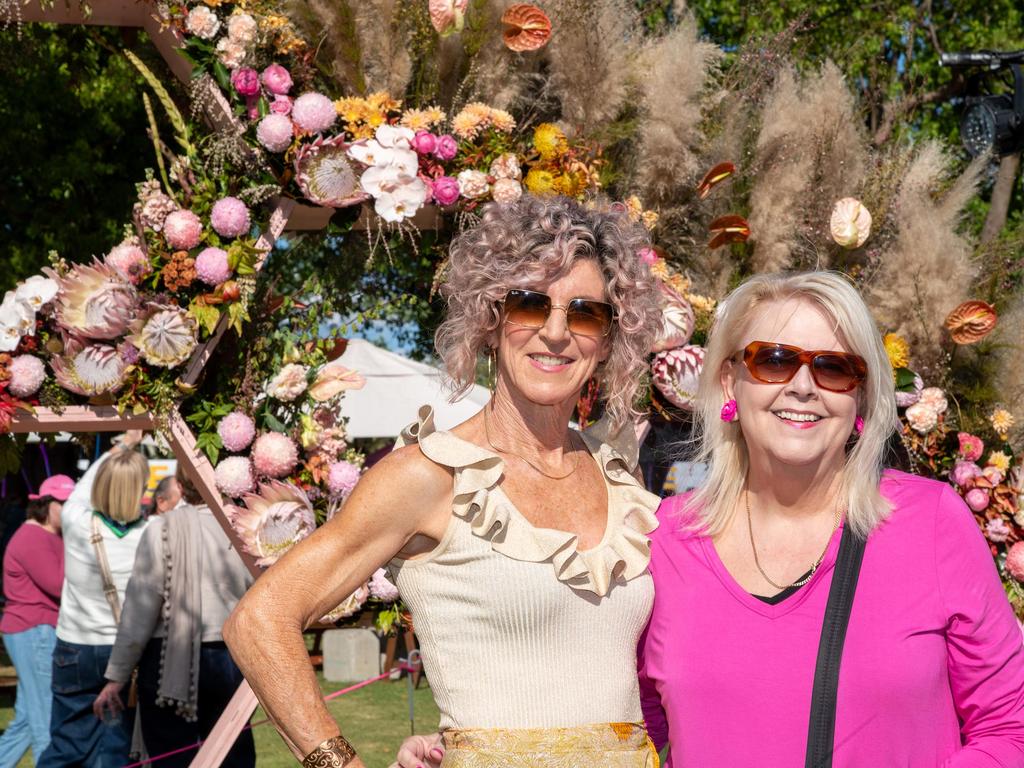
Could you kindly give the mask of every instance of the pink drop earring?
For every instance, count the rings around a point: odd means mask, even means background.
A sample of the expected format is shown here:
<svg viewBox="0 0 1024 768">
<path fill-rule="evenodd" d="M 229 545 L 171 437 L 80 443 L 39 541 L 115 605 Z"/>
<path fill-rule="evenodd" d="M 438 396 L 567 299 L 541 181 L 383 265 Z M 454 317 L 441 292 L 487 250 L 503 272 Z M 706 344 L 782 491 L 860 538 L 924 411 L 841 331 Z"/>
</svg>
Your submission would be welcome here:
<svg viewBox="0 0 1024 768">
<path fill-rule="evenodd" d="M 721 420 L 725 422 L 732 422 L 736 421 L 738 417 L 737 412 L 737 403 L 735 399 L 729 399 L 722 407 L 720 415 Z"/>
<path fill-rule="evenodd" d="M 854 429 L 855 433 L 859 435 L 863 433 L 864 427 L 864 419 L 859 415 L 855 418 Z"/>
</svg>

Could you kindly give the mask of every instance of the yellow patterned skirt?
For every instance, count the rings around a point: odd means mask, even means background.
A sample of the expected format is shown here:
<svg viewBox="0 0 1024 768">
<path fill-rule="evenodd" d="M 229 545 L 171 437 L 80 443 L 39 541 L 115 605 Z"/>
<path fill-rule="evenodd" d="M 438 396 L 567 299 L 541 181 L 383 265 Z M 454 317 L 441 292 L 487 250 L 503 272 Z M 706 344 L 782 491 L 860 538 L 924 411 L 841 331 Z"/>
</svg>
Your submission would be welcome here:
<svg viewBox="0 0 1024 768">
<path fill-rule="evenodd" d="M 444 732 L 445 755 L 441 768 L 659 768 L 658 756 L 642 724 L 630 723 L 603 723 L 569 728 L 517 729 L 451 729 Z"/>
</svg>

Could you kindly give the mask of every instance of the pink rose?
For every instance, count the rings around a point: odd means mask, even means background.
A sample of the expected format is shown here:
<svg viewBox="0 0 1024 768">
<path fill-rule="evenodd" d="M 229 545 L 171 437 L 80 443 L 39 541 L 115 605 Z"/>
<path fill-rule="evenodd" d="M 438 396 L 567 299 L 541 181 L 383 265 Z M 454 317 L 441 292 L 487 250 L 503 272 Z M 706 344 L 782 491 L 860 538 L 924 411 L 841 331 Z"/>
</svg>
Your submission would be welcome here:
<svg viewBox="0 0 1024 768">
<path fill-rule="evenodd" d="M 282 96 L 287 95 L 293 85 L 293 82 L 289 72 L 286 68 L 278 64 L 274 63 L 265 68 L 260 76 L 262 83 L 271 94 Z"/>
<path fill-rule="evenodd" d="M 965 498 L 966 502 L 971 509 L 976 512 L 981 512 L 989 506 L 990 501 L 988 491 L 981 488 L 974 488 L 967 492 Z"/>
<path fill-rule="evenodd" d="M 281 115 L 289 115 L 292 109 L 292 101 L 291 97 L 278 95 L 274 98 L 269 107 L 271 112 Z"/>
<path fill-rule="evenodd" d="M 419 155 L 427 155 L 433 153 L 436 149 L 438 138 L 431 133 L 424 130 L 420 130 L 415 135 L 411 142 L 412 147 Z"/>
<path fill-rule="evenodd" d="M 491 192 L 494 200 L 501 204 L 509 204 L 516 201 L 522 196 L 523 190 L 520 182 L 514 179 L 505 178 L 501 178 L 496 180 L 492 186 Z"/>
<path fill-rule="evenodd" d="M 445 206 L 453 204 L 458 200 L 460 193 L 458 180 L 450 176 L 442 176 L 432 182 L 431 189 L 434 200 L 440 205 Z"/>
<path fill-rule="evenodd" d="M 1013 578 L 1020 582 L 1024 582 L 1024 542 L 1019 541 L 1008 550 L 1005 565 L 1007 570 Z"/>
<path fill-rule="evenodd" d="M 965 432 L 958 432 L 959 446 L 959 452 L 962 458 L 967 461 L 976 461 L 981 457 L 984 450 L 984 445 L 982 440 L 978 437 Z"/>
<path fill-rule="evenodd" d="M 962 488 L 968 486 L 973 479 L 982 475 L 982 470 L 978 465 L 970 461 L 958 461 L 950 475 L 951 480 L 958 486 Z"/>
<path fill-rule="evenodd" d="M 254 69 L 247 67 L 243 67 L 233 71 L 231 75 L 231 82 L 237 92 L 242 96 L 249 97 L 258 95 L 260 91 L 259 78 L 257 73 Z"/>
<path fill-rule="evenodd" d="M 434 150 L 434 154 L 440 161 L 448 161 L 453 159 L 457 155 L 458 147 L 456 140 L 450 134 L 445 134 L 437 137 L 436 144 Z"/>
</svg>

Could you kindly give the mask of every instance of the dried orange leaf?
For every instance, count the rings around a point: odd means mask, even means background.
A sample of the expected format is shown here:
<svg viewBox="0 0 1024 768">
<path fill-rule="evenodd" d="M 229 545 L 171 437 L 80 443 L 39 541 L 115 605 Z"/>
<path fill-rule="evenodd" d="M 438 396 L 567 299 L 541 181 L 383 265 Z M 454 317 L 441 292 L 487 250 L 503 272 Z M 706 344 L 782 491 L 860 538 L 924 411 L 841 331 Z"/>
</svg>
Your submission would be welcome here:
<svg viewBox="0 0 1024 768">
<path fill-rule="evenodd" d="M 700 199 L 705 199 L 710 193 L 714 186 L 718 184 L 734 174 L 736 170 L 735 165 L 731 162 L 726 161 L 718 164 L 709 170 L 697 187 L 697 191 Z"/>
<path fill-rule="evenodd" d="M 978 300 L 971 300 L 961 304 L 949 314 L 945 322 L 945 326 L 949 331 L 954 342 L 963 345 L 976 343 L 986 337 L 996 326 L 998 317 L 993 307 L 985 302 Z"/>
<path fill-rule="evenodd" d="M 709 229 L 712 237 L 707 246 L 713 249 L 729 243 L 738 242 L 744 242 L 750 237 L 750 230 L 748 222 L 740 215 L 730 214 L 718 218 L 711 222 Z"/>
<path fill-rule="evenodd" d="M 516 4 L 509 7 L 502 16 L 501 21 L 504 26 L 503 39 L 506 46 L 511 50 L 517 52 L 532 51 L 543 47 L 548 41 L 551 35 L 551 22 L 547 15 L 539 7 L 529 4 Z"/>
</svg>

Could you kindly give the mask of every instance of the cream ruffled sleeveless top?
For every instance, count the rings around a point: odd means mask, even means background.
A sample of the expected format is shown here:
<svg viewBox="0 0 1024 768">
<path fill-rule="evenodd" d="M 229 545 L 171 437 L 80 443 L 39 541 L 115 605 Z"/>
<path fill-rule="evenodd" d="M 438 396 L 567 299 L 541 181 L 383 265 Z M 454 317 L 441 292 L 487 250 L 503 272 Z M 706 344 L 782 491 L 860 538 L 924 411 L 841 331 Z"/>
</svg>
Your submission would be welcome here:
<svg viewBox="0 0 1024 768">
<path fill-rule="evenodd" d="M 608 520 L 602 541 L 592 549 L 580 551 L 574 533 L 534 527 L 513 505 L 499 486 L 504 464 L 498 455 L 433 426 L 431 409 L 423 407 L 418 421 L 403 431 L 397 446 L 416 443 L 431 461 L 454 469 L 453 515 L 443 538 L 432 552 L 410 560 L 394 559 L 388 570 L 412 614 L 426 672 L 441 715 L 440 728 L 554 728 L 606 722 L 638 722 L 642 720 L 636 671 L 636 646 L 653 606 L 653 583 L 647 571 L 651 545 L 646 535 L 658 527 L 655 511 L 661 499 L 642 488 L 631 473 L 637 463 L 637 445 L 603 442 L 598 424 L 582 436 L 603 473 L 608 491 Z"/>
</svg>

